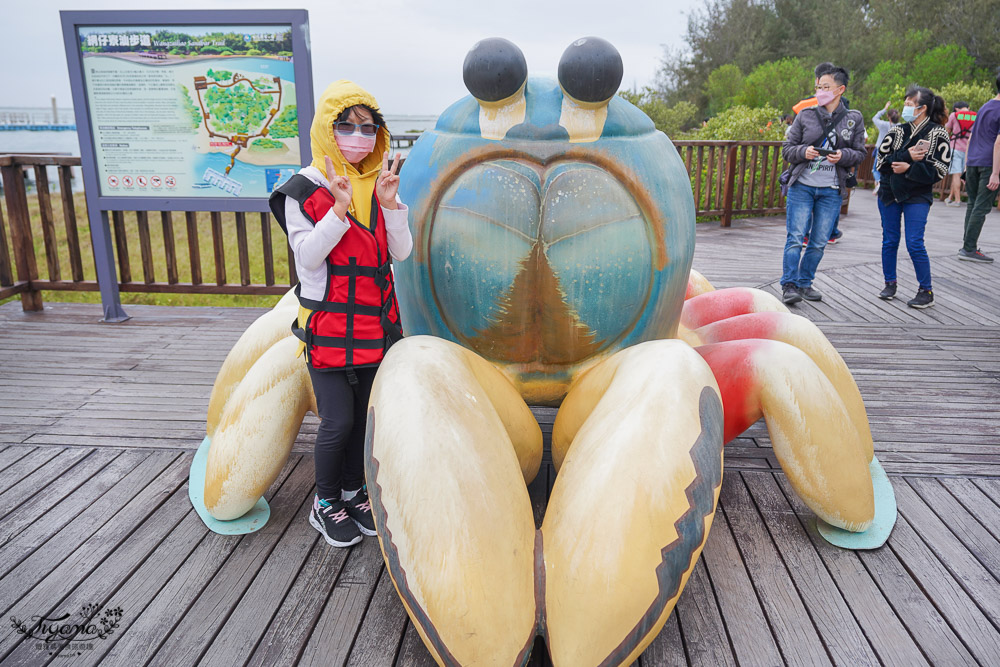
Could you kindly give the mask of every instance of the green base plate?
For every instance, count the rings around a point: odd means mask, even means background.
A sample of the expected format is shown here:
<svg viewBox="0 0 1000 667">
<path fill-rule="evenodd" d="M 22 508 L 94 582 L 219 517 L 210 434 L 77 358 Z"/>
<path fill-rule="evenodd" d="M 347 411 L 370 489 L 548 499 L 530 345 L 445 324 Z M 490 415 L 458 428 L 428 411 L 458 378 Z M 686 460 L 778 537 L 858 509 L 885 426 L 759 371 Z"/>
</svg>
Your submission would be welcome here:
<svg viewBox="0 0 1000 667">
<path fill-rule="evenodd" d="M 817 518 L 816 523 L 819 534 L 828 542 L 843 549 L 862 550 L 878 549 L 885 544 L 895 524 L 897 516 L 897 507 L 892 485 L 877 458 L 873 457 L 869 467 L 874 491 L 875 517 L 870 527 L 863 532 L 851 532 L 832 526 Z"/>
<path fill-rule="evenodd" d="M 210 437 L 205 437 L 195 455 L 191 465 L 189 476 L 189 496 L 191 503 L 206 526 L 215 533 L 225 535 L 240 535 L 254 532 L 265 526 L 270 516 L 270 510 L 267 502 L 262 498 L 245 514 L 237 519 L 225 521 L 217 519 L 211 516 L 204 504 L 204 488 L 208 453 L 210 445 Z"/>
</svg>

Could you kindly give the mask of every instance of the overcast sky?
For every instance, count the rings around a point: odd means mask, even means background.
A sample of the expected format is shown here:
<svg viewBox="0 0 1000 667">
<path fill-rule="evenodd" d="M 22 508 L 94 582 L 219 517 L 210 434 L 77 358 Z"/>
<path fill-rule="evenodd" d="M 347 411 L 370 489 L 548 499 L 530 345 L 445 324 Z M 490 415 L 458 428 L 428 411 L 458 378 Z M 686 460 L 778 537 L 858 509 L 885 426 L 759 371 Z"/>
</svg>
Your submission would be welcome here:
<svg viewBox="0 0 1000 667">
<path fill-rule="evenodd" d="M 72 105 L 58 11 L 64 9 L 189 9 L 304 8 L 309 11 L 313 77 L 317 94 L 333 79 L 351 78 L 374 94 L 385 114 L 436 114 L 465 94 L 461 69 L 466 52 L 478 40 L 496 35 L 511 40 L 524 51 L 530 75 L 554 74 L 563 50 L 577 38 L 591 35 L 605 38 L 618 48 L 624 61 L 624 87 L 651 84 L 663 53 L 663 45 L 680 46 L 685 32 L 688 12 L 703 0 L 637 0 L 613 3 L 606 0 L 508 0 L 504 2 L 478 2 L 474 0 L 382 0 L 377 2 L 240 0 L 173 0 L 157 3 L 90 0 L 81 3 L 67 0 L 4 0 L 0 25 L 0 106 L 48 106 L 53 94 L 65 108 Z"/>
</svg>

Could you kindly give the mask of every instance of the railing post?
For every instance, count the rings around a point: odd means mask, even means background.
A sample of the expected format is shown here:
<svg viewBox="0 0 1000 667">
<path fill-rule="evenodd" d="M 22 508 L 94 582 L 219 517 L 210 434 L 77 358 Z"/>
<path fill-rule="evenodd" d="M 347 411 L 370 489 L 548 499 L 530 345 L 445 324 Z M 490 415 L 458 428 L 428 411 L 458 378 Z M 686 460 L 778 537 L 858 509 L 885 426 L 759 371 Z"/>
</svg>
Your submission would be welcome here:
<svg viewBox="0 0 1000 667">
<path fill-rule="evenodd" d="M 728 146 L 726 161 L 726 170 L 723 199 L 723 209 L 721 221 L 721 227 L 730 227 L 732 218 L 734 189 L 735 185 L 736 164 L 737 144 L 734 143 Z"/>
<path fill-rule="evenodd" d="M 20 294 L 23 310 L 27 312 L 44 310 L 40 292 L 31 288 L 30 283 L 38 278 L 31 228 L 30 216 L 27 203 L 27 196 L 22 168 L 15 160 L 1 168 L 11 232 L 11 243 L 13 247 L 16 267 L 17 281 L 28 283 L 28 289 Z"/>
</svg>

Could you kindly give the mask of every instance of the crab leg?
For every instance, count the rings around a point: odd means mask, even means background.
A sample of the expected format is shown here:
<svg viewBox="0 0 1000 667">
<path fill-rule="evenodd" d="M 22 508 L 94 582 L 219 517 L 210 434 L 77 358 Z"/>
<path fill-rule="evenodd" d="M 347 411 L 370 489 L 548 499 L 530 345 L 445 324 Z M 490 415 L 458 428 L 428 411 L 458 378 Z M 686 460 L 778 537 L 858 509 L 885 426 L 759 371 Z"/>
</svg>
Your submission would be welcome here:
<svg viewBox="0 0 1000 667">
<path fill-rule="evenodd" d="M 865 453 L 866 461 L 871 461 L 874 451 L 873 443 L 864 403 L 857 385 L 846 364 L 833 346 L 816 325 L 802 316 L 780 312 L 762 312 L 735 316 L 705 325 L 691 332 L 704 344 L 718 343 L 727 341 L 759 339 L 778 341 L 794 346 L 807 354 L 833 385 L 848 414 L 850 423 Z M 730 431 L 727 427 L 726 442 L 737 436 L 743 431 Z M 727 410 L 727 421 L 730 416 Z"/>
<path fill-rule="evenodd" d="M 706 363 L 683 341 L 646 342 L 617 353 L 580 377 L 570 389 L 553 428 L 553 458 L 561 467 L 542 524 L 544 563 L 544 625 L 554 665 L 631 664 L 659 632 L 673 608 L 702 549 L 713 519 L 722 477 L 722 407 L 716 382 Z"/>
<path fill-rule="evenodd" d="M 833 383 L 805 352 L 786 343 L 770 340 L 736 340 L 705 345 L 696 349 L 711 367 L 719 384 L 725 409 L 727 437 L 740 433 L 762 416 L 766 422 L 776 456 L 793 487 L 806 504 L 827 523 L 854 532 L 866 531 L 874 516 L 874 496 L 869 472 L 870 436 L 855 429 L 848 410 Z"/>
<path fill-rule="evenodd" d="M 272 310 L 262 315 L 247 328 L 227 355 L 214 383 L 209 403 L 206 432 L 209 437 L 213 436 L 218 426 L 227 403 L 238 385 L 252 365 L 276 342 L 291 335 L 290 325 L 295 318 L 295 313 L 298 303 L 293 291 L 289 291 Z"/>
<path fill-rule="evenodd" d="M 366 475 L 380 543 L 390 575 L 416 629 L 439 664 L 523 664 L 533 643 L 537 624 L 535 576 L 536 532 L 525 480 L 534 478 L 541 461 L 542 439 L 538 424 L 510 381 L 489 363 L 456 344 L 428 336 L 405 337 L 389 350 L 377 374 L 371 395 L 366 446 Z"/>
<path fill-rule="evenodd" d="M 684 303 L 681 316 L 681 325 L 688 329 L 696 329 L 706 324 L 738 315 L 750 313 L 775 311 L 780 312 L 789 312 L 787 308 L 774 296 L 764 291 L 752 288 L 736 287 L 702 293 L 687 299 Z"/>
<path fill-rule="evenodd" d="M 306 411 L 317 412 L 310 379 L 304 360 L 297 357 L 298 339 L 287 337 L 270 346 L 252 365 L 227 402 L 211 441 L 207 462 L 204 496 L 205 505 L 211 515 L 220 520 L 236 519 L 249 511 L 277 477 L 288 456 Z"/>
</svg>

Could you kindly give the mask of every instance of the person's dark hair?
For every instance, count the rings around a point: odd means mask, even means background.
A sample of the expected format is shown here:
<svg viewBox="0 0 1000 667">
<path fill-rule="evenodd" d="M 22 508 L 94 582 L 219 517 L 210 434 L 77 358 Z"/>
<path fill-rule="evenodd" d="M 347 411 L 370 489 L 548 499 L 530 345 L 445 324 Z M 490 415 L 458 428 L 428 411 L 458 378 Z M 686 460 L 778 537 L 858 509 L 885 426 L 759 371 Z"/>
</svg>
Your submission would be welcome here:
<svg viewBox="0 0 1000 667">
<path fill-rule="evenodd" d="M 964 109 L 969 108 L 969 103 L 962 101 L 956 101 L 953 106 L 953 111 L 957 111 L 959 109 Z"/>
<path fill-rule="evenodd" d="M 947 115 L 944 100 L 939 96 L 934 94 L 930 89 L 912 84 L 907 90 L 905 94 L 906 99 L 915 98 L 916 106 L 926 106 L 928 118 L 933 122 L 943 125 L 947 122 Z"/>
<path fill-rule="evenodd" d="M 895 109 L 889 109 L 887 112 L 887 116 L 890 122 L 894 124 L 898 123 L 900 119 L 900 113 Z"/>
<path fill-rule="evenodd" d="M 836 67 L 830 62 L 824 62 L 817 65 L 814 70 L 815 78 L 818 79 L 825 74 L 829 73 L 829 72 Z"/>
<path fill-rule="evenodd" d="M 827 75 L 831 76 L 838 85 L 847 86 L 849 81 L 849 73 L 844 67 L 832 66 L 831 67 L 818 76 L 817 78 Z"/>
<path fill-rule="evenodd" d="M 998 67 L 996 71 L 995 85 L 997 93 L 1000 94 L 1000 67 Z"/>
<path fill-rule="evenodd" d="M 385 119 L 384 118 L 379 111 L 365 105 L 354 105 L 343 110 L 337 117 L 336 122 L 349 122 L 349 117 L 353 109 L 360 107 L 366 109 L 372 114 L 373 122 L 381 127 L 386 127 Z"/>
</svg>

